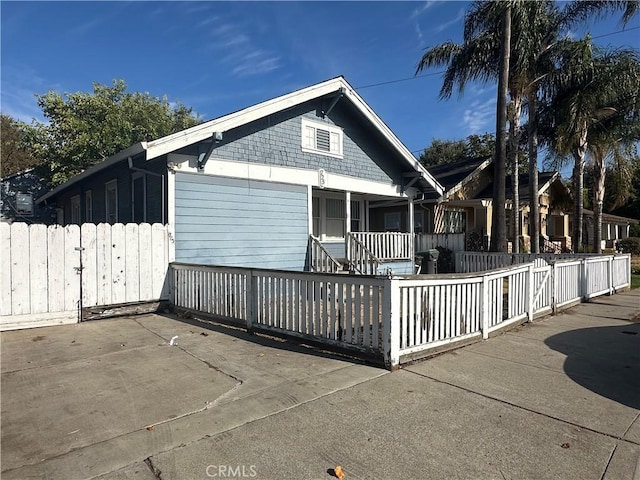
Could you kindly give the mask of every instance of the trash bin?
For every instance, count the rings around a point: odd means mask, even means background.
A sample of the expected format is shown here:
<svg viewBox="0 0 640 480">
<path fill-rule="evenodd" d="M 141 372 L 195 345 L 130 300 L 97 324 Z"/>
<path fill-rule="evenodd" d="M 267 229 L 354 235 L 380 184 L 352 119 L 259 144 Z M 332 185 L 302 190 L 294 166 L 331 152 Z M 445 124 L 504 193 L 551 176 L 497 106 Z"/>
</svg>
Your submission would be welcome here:
<svg viewBox="0 0 640 480">
<path fill-rule="evenodd" d="M 436 249 L 431 249 L 421 252 L 417 252 L 416 255 L 421 258 L 420 274 L 433 274 L 437 273 L 437 263 L 439 255 L 439 251 Z"/>
</svg>

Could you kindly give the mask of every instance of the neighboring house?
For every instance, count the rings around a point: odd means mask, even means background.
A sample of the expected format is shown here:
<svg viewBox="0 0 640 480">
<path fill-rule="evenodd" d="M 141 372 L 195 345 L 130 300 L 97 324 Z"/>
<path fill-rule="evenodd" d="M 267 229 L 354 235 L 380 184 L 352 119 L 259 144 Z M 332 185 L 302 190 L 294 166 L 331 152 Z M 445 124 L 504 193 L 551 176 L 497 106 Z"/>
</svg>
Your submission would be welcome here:
<svg viewBox="0 0 640 480">
<path fill-rule="evenodd" d="M 55 211 L 46 206 L 40 205 L 35 203 L 36 199 L 47 192 L 47 187 L 38 174 L 32 168 L 21 172 L 16 173 L 0 179 L 0 221 L 5 222 L 23 222 L 31 224 L 36 223 L 51 224 L 55 219 Z"/>
<path fill-rule="evenodd" d="M 399 201 L 409 216 L 414 211 L 414 198 L 440 198 L 443 188 L 344 79 L 337 77 L 218 118 L 160 139 L 136 144 L 85 171 L 37 200 L 58 208 L 60 223 L 104 222 L 167 222 L 173 239 L 171 257 L 177 261 L 245 267 L 334 271 L 343 267 L 363 273 L 371 273 L 362 258 L 375 253 L 375 273 L 391 267 L 398 273 L 413 272 L 413 240 L 411 223 L 384 238 L 387 243 L 403 243 L 408 248 L 384 251 L 373 243 L 377 236 L 367 232 L 381 231 L 372 219 L 378 218 L 377 210 L 387 201 Z"/>
<path fill-rule="evenodd" d="M 629 238 L 630 224 L 640 224 L 640 220 L 604 213 L 602 215 L 602 227 L 601 248 L 615 248 L 615 242 L 620 239 Z M 593 210 L 583 209 L 583 245 L 592 245 L 594 240 L 594 228 L 595 218 Z M 573 225 L 573 213 L 570 219 L 571 228 Z"/>
<path fill-rule="evenodd" d="M 420 225 L 425 233 L 465 233 L 468 250 L 485 250 L 489 248 L 492 216 L 493 176 L 493 161 L 491 157 L 467 159 L 457 162 L 428 167 L 428 170 L 445 189 L 443 196 L 436 200 L 427 198 L 417 202 L 414 211 L 414 225 Z M 539 172 L 539 180 L 540 224 L 544 247 L 551 250 L 568 250 L 570 246 L 568 215 L 564 212 L 568 205 L 568 192 L 561 180 L 558 172 Z M 521 217 L 520 222 L 521 242 L 524 250 L 530 250 L 529 219 L 529 189 L 528 175 L 522 173 L 519 177 L 519 188 Z M 392 228 L 406 229 L 407 214 L 396 205 L 388 204 L 381 212 L 382 216 L 376 221 L 386 229 Z M 506 178 L 506 190 L 507 224 L 508 236 L 512 236 L 512 218 L 511 214 L 513 193 L 511 177 Z M 393 218 L 399 218 L 399 224 L 391 224 Z"/>
</svg>

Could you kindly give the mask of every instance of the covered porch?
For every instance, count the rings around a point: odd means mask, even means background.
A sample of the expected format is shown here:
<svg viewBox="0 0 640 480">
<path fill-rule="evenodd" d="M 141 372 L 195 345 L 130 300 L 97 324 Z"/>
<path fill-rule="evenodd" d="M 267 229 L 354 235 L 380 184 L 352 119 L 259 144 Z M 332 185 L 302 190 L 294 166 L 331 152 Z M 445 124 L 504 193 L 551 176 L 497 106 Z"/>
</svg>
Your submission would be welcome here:
<svg viewBox="0 0 640 480">
<path fill-rule="evenodd" d="M 361 274 L 382 274 L 391 270 L 397 274 L 415 274 L 415 237 L 416 229 L 414 199 L 412 195 L 408 195 L 401 199 L 343 191 L 336 191 L 313 188 L 311 198 L 311 217 L 308 262 L 308 270 L 318 272 L 343 272 Z M 395 205 L 402 205 L 404 216 L 398 210 L 390 214 L 383 214 L 381 210 L 391 202 Z M 417 230 L 422 232 L 422 225 L 418 220 Z M 402 217 L 409 220 L 405 222 L 401 221 Z"/>
</svg>

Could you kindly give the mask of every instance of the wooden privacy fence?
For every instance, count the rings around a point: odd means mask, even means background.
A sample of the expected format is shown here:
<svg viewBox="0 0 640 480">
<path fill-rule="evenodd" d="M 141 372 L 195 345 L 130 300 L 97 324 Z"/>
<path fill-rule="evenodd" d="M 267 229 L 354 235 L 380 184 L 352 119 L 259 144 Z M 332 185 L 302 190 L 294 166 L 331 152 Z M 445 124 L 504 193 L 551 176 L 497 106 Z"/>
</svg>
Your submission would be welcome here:
<svg viewBox="0 0 640 480">
<path fill-rule="evenodd" d="M 29 225 L 22 223 L 0 223 L 0 330 L 78 321 L 79 307 L 105 306 L 133 302 L 157 300 L 168 297 L 168 283 L 166 279 L 168 263 L 168 239 L 166 227 L 159 224 L 90 224 L 62 226 Z"/>
<path fill-rule="evenodd" d="M 442 247 L 450 250 L 454 252 L 464 251 L 465 247 L 465 233 L 461 233 L 457 234 L 416 234 L 415 241 L 415 252 L 421 252 L 438 247 Z"/>
<path fill-rule="evenodd" d="M 546 314 L 584 299 L 625 288 L 630 285 L 630 255 L 596 257 L 549 264 L 542 259 L 482 273 L 399 277 L 304 273 L 172 263 L 172 303 L 178 308 L 212 315 L 239 323 L 249 329 L 286 335 L 366 354 L 392 367 L 450 344 L 488 337 L 491 332 Z"/>
</svg>

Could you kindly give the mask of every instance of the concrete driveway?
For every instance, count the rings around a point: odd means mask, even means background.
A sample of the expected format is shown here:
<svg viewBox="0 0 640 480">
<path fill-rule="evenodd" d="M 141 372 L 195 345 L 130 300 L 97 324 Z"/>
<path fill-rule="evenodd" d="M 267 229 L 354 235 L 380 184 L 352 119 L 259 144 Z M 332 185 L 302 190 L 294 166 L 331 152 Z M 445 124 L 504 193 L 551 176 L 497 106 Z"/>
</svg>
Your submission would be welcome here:
<svg viewBox="0 0 640 480">
<path fill-rule="evenodd" d="M 2 386 L 1 399 L 2 479 L 24 478 L 185 479 L 197 478 L 330 479 L 333 466 L 343 465 L 348 479 L 504 478 L 523 479 L 633 479 L 640 459 L 640 324 L 630 320 L 640 315 L 640 289 L 578 306 L 562 314 L 518 328 L 489 340 L 412 365 L 392 374 L 343 357 L 217 325 L 194 322 L 170 316 L 152 315 L 1 333 Z"/>
</svg>

